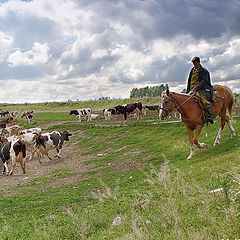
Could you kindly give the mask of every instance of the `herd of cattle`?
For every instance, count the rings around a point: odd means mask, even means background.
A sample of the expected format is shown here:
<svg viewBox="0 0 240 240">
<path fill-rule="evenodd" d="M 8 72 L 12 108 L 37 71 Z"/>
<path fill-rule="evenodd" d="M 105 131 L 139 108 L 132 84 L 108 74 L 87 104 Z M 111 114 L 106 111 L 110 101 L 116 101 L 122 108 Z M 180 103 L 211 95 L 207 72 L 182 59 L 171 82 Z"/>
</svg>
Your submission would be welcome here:
<svg viewBox="0 0 240 240">
<path fill-rule="evenodd" d="M 50 159 L 48 152 L 54 149 L 57 151 L 56 157 L 60 158 L 60 154 L 64 141 L 69 141 L 69 138 L 72 134 L 67 131 L 60 132 L 58 131 L 43 133 L 41 128 L 37 127 L 38 128 L 23 129 L 23 127 L 16 124 L 15 119 L 18 115 L 18 112 L 10 112 L 6 111 L 4 112 L 0 112 L 0 117 L 4 117 L 0 124 L 0 156 L 3 166 L 2 173 L 6 173 L 8 175 L 12 175 L 16 164 L 19 163 L 22 169 L 23 173 L 26 173 L 26 160 L 31 161 L 36 153 L 41 164 L 41 159 L 45 154 Z M 110 120 L 113 115 L 123 114 L 125 122 L 129 115 L 136 115 L 138 120 L 146 114 L 146 109 L 153 111 L 159 111 L 159 105 L 149 106 L 143 106 L 141 102 L 137 102 L 131 104 L 119 105 L 113 108 L 102 110 L 106 121 Z M 70 115 L 75 114 L 81 123 L 81 116 L 86 117 L 87 121 L 91 121 L 93 119 L 98 118 L 98 114 L 93 114 L 91 108 L 85 108 L 70 111 Z M 21 113 L 21 118 L 26 118 L 30 126 L 32 123 L 33 115 L 33 111 Z M 11 170 L 8 169 L 8 162 L 11 162 Z"/>
<path fill-rule="evenodd" d="M 16 112 L 1 112 L 0 116 L 5 118 L 0 122 L 0 156 L 3 166 L 2 173 L 6 173 L 8 175 L 12 175 L 15 167 L 17 163 L 20 163 L 23 173 L 26 173 L 26 159 L 27 157 L 29 162 L 37 153 L 40 164 L 42 156 L 46 155 L 50 159 L 52 158 L 48 155 L 49 150 L 56 149 L 57 152 L 56 157 L 60 158 L 60 154 L 64 141 L 69 141 L 69 138 L 72 134 L 67 131 L 60 132 L 58 131 L 43 133 L 41 128 L 35 128 L 25 129 L 21 126 L 15 124 L 15 117 L 19 114 Z M 21 118 L 25 117 L 30 125 L 33 117 L 33 111 L 22 113 Z M 8 165 L 9 162 L 11 162 L 12 166 L 9 172 Z"/>
<path fill-rule="evenodd" d="M 112 118 L 110 117 L 118 115 L 123 114 L 125 122 L 127 120 L 128 116 L 132 115 L 137 117 L 137 120 L 139 120 L 140 116 L 142 120 L 144 114 L 145 115 L 146 115 L 146 111 L 147 109 L 151 111 L 157 111 L 159 112 L 160 107 L 159 105 L 147 106 L 149 105 L 144 105 L 143 106 L 141 102 L 136 102 L 136 103 L 120 105 L 118 105 L 113 108 L 107 109 L 103 109 L 103 114 L 105 118 L 106 121 L 108 121 Z M 91 119 L 99 118 L 99 114 L 93 114 L 91 108 L 85 108 L 83 109 L 78 109 L 70 111 L 70 115 L 74 115 L 73 114 L 77 116 L 80 122 L 81 122 L 81 118 L 82 116 L 86 118 L 88 122 L 89 121 L 93 120 Z M 170 117 L 179 118 L 181 117 L 177 111 L 173 111 L 170 116 Z"/>
</svg>

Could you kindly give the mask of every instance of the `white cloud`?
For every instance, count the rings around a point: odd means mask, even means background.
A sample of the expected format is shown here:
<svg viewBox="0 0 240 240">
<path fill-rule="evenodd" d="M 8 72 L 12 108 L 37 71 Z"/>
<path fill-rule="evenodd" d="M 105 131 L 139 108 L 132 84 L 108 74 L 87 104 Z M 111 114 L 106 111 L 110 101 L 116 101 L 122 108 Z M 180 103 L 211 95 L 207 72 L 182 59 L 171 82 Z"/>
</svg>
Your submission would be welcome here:
<svg viewBox="0 0 240 240">
<path fill-rule="evenodd" d="M 14 67 L 25 65 L 31 66 L 34 65 L 39 64 L 43 64 L 47 62 L 49 58 L 48 54 L 49 48 L 47 45 L 48 44 L 41 44 L 37 42 L 35 42 L 31 50 L 23 52 L 19 49 L 15 50 L 12 54 L 10 54 L 7 60 L 9 64 L 9 66 Z"/>
<path fill-rule="evenodd" d="M 181 91 L 185 86 L 186 79 L 192 65 L 189 61 L 195 55 L 201 57 L 203 66 L 210 70 L 213 82 L 224 82 L 236 90 L 240 88 L 239 76 L 240 72 L 240 55 L 238 50 L 240 46 L 239 36 L 226 31 L 217 24 L 212 29 L 209 25 L 192 24 L 191 17 L 187 15 L 185 11 L 191 12 L 196 3 L 191 2 L 191 9 L 186 4 L 187 0 L 180 6 L 179 12 L 170 1 L 163 6 L 160 1 L 111 1 L 57 0 L 53 1 L 45 0 L 35 0 L 28 2 L 12 0 L 1 4 L 0 11 L 0 18 L 5 23 L 0 25 L 0 50 L 1 80 L 15 85 L 14 89 L 8 84 L 1 85 L 4 91 L 1 95 L 0 101 L 35 101 L 97 98 L 102 96 L 121 97 L 127 97 L 132 87 L 141 87 L 168 83 L 174 91 Z M 21 87 L 27 80 L 29 88 L 24 89 Z M 231 23 L 228 19 L 228 27 L 232 29 Z M 214 23 L 218 23 L 216 19 L 212 19 Z M 178 20 L 183 19 L 184 24 Z M 220 24 L 226 24 L 223 20 Z M 213 0 L 215 5 L 217 0 Z"/>
<path fill-rule="evenodd" d="M 1 45 L 0 52 L 0 62 L 1 62 L 5 59 L 8 54 L 8 53 L 11 48 L 13 42 L 13 38 L 11 36 L 7 36 L 5 33 L 1 32 L 0 33 L 0 47 Z"/>
</svg>

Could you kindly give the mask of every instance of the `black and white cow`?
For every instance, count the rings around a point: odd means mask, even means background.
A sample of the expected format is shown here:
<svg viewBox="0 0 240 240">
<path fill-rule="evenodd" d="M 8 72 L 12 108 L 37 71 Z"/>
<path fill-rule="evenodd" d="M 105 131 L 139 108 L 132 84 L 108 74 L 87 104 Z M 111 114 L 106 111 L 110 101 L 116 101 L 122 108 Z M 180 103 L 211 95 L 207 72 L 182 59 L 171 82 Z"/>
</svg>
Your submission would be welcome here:
<svg viewBox="0 0 240 240">
<path fill-rule="evenodd" d="M 0 117 L 9 117 L 9 111 L 2 111 L 4 112 L 0 112 Z"/>
<path fill-rule="evenodd" d="M 75 115 L 78 117 L 79 121 L 80 123 L 81 121 L 81 116 L 85 116 L 87 120 L 87 121 L 91 121 L 92 120 L 91 118 L 91 114 L 92 110 L 89 108 L 83 108 L 85 109 L 80 109 L 72 110 L 70 111 L 70 115 L 74 114 Z"/>
<path fill-rule="evenodd" d="M 25 117 L 27 120 L 29 125 L 33 124 L 32 123 L 33 115 L 33 111 L 27 111 L 29 112 L 24 112 L 21 117 L 21 118 Z"/>
<path fill-rule="evenodd" d="M 69 136 L 73 135 L 67 131 L 60 132 L 56 131 L 54 131 L 50 133 L 44 133 L 38 136 L 36 141 L 37 145 L 38 148 L 43 155 L 47 155 L 47 156 L 51 161 L 51 157 L 48 155 L 48 151 L 53 150 L 51 149 L 56 149 L 57 153 L 56 157 L 60 158 L 60 152 L 61 152 L 64 141 L 69 141 Z"/>
<path fill-rule="evenodd" d="M 2 161 L 3 165 L 3 174 L 6 170 L 7 175 L 12 175 L 17 162 L 20 163 L 22 169 L 24 174 L 26 173 L 26 165 L 25 161 L 26 153 L 26 147 L 25 143 L 20 140 L 14 139 L 16 140 L 14 140 L 10 142 L 0 142 L 0 157 Z M 12 168 L 10 172 L 9 174 L 9 172 L 7 164 L 10 160 L 12 163 Z"/>
</svg>

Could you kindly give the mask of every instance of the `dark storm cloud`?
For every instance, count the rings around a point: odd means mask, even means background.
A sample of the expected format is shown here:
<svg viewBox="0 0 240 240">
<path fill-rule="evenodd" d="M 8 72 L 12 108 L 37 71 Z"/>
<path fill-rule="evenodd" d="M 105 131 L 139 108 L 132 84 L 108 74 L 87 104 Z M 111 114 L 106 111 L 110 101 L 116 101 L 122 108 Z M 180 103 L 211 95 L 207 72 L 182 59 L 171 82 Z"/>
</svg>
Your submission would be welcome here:
<svg viewBox="0 0 240 240">
<path fill-rule="evenodd" d="M 58 42 L 57 39 L 61 38 L 61 32 L 58 26 L 52 21 L 46 18 L 41 18 L 36 16 L 30 15 L 27 16 L 22 14 L 16 14 L 16 12 L 9 12 L 4 18 L 0 16 L 0 31 L 1 31 L 14 38 L 14 47 L 23 49 L 27 49 L 31 48 L 34 42 L 42 43 L 55 41 L 55 45 Z"/>
<path fill-rule="evenodd" d="M 230 35 L 239 35 L 240 23 L 240 1 L 236 0 L 210 0 L 195 1 L 191 0 L 150 0 L 142 1 L 138 0 L 126 1 L 114 1 L 110 0 L 92 1 L 87 2 L 82 0 L 83 1 L 75 1 L 79 6 L 83 8 L 94 10 L 105 19 L 109 19 L 118 20 L 128 25 L 131 25 L 137 35 L 143 39 L 147 40 L 159 37 L 162 38 L 172 38 L 179 34 L 189 34 L 197 39 L 201 38 L 202 39 L 217 38 L 227 33 Z"/>
</svg>

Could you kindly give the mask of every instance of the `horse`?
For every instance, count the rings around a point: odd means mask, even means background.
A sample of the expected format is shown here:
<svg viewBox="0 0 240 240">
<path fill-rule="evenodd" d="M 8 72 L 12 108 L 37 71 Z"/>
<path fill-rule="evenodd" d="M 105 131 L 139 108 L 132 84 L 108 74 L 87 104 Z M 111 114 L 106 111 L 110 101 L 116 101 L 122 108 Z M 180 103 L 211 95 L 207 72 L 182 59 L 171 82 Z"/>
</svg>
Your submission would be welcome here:
<svg viewBox="0 0 240 240">
<path fill-rule="evenodd" d="M 195 155 L 194 144 L 199 148 L 207 148 L 207 144 L 198 142 L 198 138 L 201 131 L 203 127 L 205 122 L 203 109 L 201 107 L 196 101 L 194 95 L 190 95 L 171 92 L 167 89 L 162 95 L 159 118 L 162 120 L 166 117 L 174 110 L 178 110 L 182 117 L 182 121 L 185 125 L 188 133 L 190 146 L 190 154 L 187 159 L 188 160 L 192 158 Z M 232 92 L 228 87 L 219 85 L 214 85 L 214 89 L 222 96 L 221 100 L 213 103 L 212 107 L 213 117 L 214 119 L 218 114 L 221 119 L 220 124 L 220 128 L 214 143 L 214 147 L 220 144 L 221 134 L 226 122 L 230 129 L 231 133 L 231 137 L 236 136 L 235 131 L 228 116 L 226 115 L 227 110 L 232 120 L 232 108 L 235 101 L 234 96 Z M 194 134 L 194 129 L 195 131 L 195 137 Z"/>
</svg>

